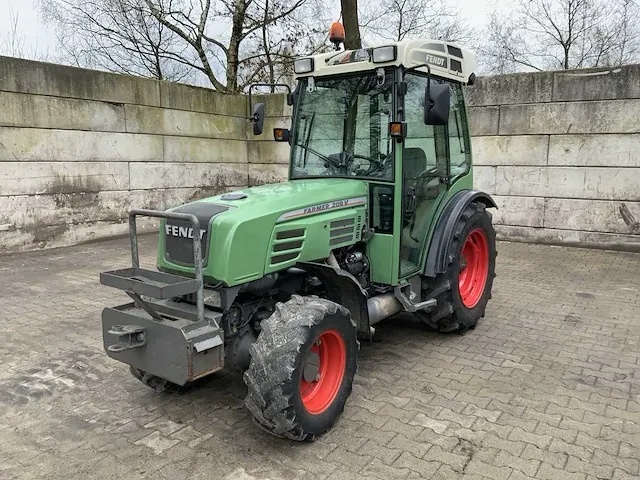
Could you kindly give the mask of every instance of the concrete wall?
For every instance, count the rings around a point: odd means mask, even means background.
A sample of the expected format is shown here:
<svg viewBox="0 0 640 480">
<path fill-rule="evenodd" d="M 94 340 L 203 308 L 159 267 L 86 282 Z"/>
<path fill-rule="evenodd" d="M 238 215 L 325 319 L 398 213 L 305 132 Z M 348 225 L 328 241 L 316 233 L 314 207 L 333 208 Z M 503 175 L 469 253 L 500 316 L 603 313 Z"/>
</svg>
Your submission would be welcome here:
<svg viewBox="0 0 640 480">
<path fill-rule="evenodd" d="M 266 102 L 267 116 L 263 134 L 254 138 L 246 118 L 247 98 L 221 95 L 207 89 L 36 62 L 0 57 L 0 253 L 67 245 L 127 232 L 126 213 L 133 207 L 162 209 L 223 191 L 286 179 L 289 145 L 272 141 L 273 126 L 289 126 L 290 109 L 282 96 L 269 96 Z M 500 207 L 494 218 L 501 238 L 533 241 L 640 250 L 640 65 L 614 70 L 535 73 L 482 78 L 467 90 L 473 139 L 476 187 L 493 194 Z"/>
<path fill-rule="evenodd" d="M 255 173 L 261 166 L 248 163 L 246 98 L 220 95 L 209 90 L 144 79 L 42 63 L 0 57 L 0 253 L 65 245 L 127 232 L 126 215 L 131 208 L 137 207 L 162 209 L 194 199 L 262 181 L 263 177 Z"/>
<path fill-rule="evenodd" d="M 640 250 L 640 113 L 640 64 L 611 70 L 600 69 L 521 74 L 481 78 L 475 86 L 466 88 L 471 114 L 476 181 L 477 186 L 493 194 L 500 208 L 494 218 L 501 238 L 529 241 Z"/>
</svg>

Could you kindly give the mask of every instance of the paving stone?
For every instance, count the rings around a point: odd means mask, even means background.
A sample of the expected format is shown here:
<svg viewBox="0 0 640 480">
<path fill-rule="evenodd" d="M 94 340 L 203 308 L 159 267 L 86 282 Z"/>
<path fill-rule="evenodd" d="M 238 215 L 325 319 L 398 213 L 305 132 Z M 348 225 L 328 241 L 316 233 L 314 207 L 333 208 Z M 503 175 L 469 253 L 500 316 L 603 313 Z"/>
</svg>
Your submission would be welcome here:
<svg viewBox="0 0 640 480">
<path fill-rule="evenodd" d="M 240 376 L 216 374 L 209 383 L 179 395 L 156 394 L 130 376 L 127 367 L 105 356 L 98 326 L 101 308 L 130 301 L 122 292 L 99 285 L 98 272 L 128 265 L 128 238 L 92 244 L 0 258 L 0 310 L 4 328 L 0 357 L 0 478 L 40 479 L 167 478 L 284 479 L 379 480 L 421 478 L 478 480 L 531 478 L 561 480 L 627 479 L 640 477 L 640 401 L 640 390 L 630 379 L 640 378 L 640 343 L 640 325 L 634 321 L 640 308 L 640 255 L 500 242 L 494 294 L 478 327 L 464 336 L 436 334 L 409 322 L 389 320 L 376 325 L 378 341 L 362 347 L 353 393 L 343 417 L 317 442 L 300 444 L 270 436 L 255 426 L 242 403 L 246 392 Z M 154 236 L 140 237 L 143 264 L 154 265 Z"/>
</svg>

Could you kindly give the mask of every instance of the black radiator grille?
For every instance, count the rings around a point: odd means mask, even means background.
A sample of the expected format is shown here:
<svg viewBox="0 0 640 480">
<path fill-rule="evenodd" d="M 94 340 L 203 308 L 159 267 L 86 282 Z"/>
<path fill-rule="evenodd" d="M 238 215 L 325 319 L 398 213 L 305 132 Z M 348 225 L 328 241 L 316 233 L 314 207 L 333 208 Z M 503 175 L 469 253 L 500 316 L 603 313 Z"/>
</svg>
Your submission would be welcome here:
<svg viewBox="0 0 640 480">
<path fill-rule="evenodd" d="M 175 236 L 167 234 L 165 229 L 165 236 L 166 254 L 167 260 L 183 265 L 188 265 L 193 266 L 194 262 L 193 247 L 193 239 L 185 236 Z M 202 243 L 201 241 L 202 250 L 203 266 L 206 266 L 208 257 L 207 258 L 209 232 L 207 231 L 202 237 Z M 188 222 L 182 222 L 173 220 L 170 224 L 168 220 L 165 226 L 171 228 L 176 226 L 184 232 L 184 228 L 189 232 L 191 227 Z"/>
<path fill-rule="evenodd" d="M 193 231 L 189 221 L 166 220 L 164 233 L 165 243 L 165 257 L 168 261 L 185 266 L 194 266 L 193 243 L 192 237 Z M 230 206 L 214 204 L 206 202 L 195 202 L 197 203 L 188 204 L 173 210 L 174 212 L 191 214 L 197 217 L 200 224 L 202 234 L 201 239 L 203 266 L 206 266 L 208 262 L 209 242 L 210 235 L 209 228 L 209 221 L 215 216 L 229 209 Z"/>
</svg>

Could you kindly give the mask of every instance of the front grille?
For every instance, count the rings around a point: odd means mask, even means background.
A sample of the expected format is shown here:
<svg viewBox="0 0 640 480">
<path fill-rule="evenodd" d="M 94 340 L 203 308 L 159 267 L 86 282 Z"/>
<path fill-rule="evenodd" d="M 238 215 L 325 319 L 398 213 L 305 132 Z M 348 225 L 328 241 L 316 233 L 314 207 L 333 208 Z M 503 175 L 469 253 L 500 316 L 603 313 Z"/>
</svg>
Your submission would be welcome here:
<svg viewBox="0 0 640 480">
<path fill-rule="evenodd" d="M 352 243 L 354 240 L 354 228 L 355 218 L 349 218 L 347 219 L 332 221 L 330 224 L 330 246 L 334 247 L 334 246 L 346 243 Z"/>
<path fill-rule="evenodd" d="M 192 228 L 189 221 L 166 220 L 164 233 L 165 243 L 165 256 L 166 260 L 183 266 L 193 266 L 194 264 L 192 232 Z M 203 263 L 203 267 L 207 265 L 208 261 L 209 241 L 210 236 L 209 227 L 210 222 L 213 217 L 228 210 L 231 207 L 224 205 L 220 205 L 207 202 L 197 202 L 184 205 L 173 210 L 175 212 L 184 213 L 188 213 L 196 216 L 200 224 L 201 232 L 204 232 L 201 241 Z"/>
<path fill-rule="evenodd" d="M 194 266 L 193 244 L 193 240 L 185 235 L 181 236 L 165 235 L 166 257 L 171 262 L 187 266 Z M 207 256 L 209 231 L 203 235 L 201 244 L 202 248 L 202 252 L 203 266 L 206 266 L 208 257 Z M 166 225 L 169 228 L 176 226 L 183 229 L 178 231 L 181 233 L 189 232 L 190 226 L 188 222 L 171 221 L 167 221 Z"/>
<path fill-rule="evenodd" d="M 307 231 L 303 228 L 299 228 L 295 229 L 277 232 L 275 236 L 275 240 L 272 246 L 270 256 L 270 265 L 276 265 L 281 263 L 290 262 L 298 258 L 304 246 L 304 238 Z"/>
</svg>

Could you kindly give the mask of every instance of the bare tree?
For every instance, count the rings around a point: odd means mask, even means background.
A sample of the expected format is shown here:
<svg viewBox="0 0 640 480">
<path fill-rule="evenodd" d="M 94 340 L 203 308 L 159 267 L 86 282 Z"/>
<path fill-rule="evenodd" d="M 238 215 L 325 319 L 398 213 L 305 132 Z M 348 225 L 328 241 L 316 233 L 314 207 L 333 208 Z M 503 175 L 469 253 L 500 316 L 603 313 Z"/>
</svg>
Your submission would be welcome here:
<svg viewBox="0 0 640 480">
<path fill-rule="evenodd" d="M 468 45 L 474 45 L 477 39 L 477 32 L 469 26 L 466 20 L 459 10 L 449 0 L 374 0 L 364 6 L 361 25 L 367 41 L 373 43 L 378 43 L 382 41 L 400 41 L 406 39 L 424 37 L 442 40 L 456 41 Z"/>
<path fill-rule="evenodd" d="M 293 63 L 297 55 L 311 55 L 327 49 L 326 40 L 327 35 L 325 29 L 318 26 L 313 26 L 304 20 L 309 17 L 309 12 L 306 8 L 291 14 L 271 27 L 263 25 L 259 36 L 254 36 L 245 40 L 245 48 L 243 52 L 243 58 L 240 62 L 239 79 L 239 89 L 244 89 L 253 82 L 293 84 Z M 265 0 L 265 5 L 271 0 Z M 265 15 L 269 12 L 265 8 Z"/>
<path fill-rule="evenodd" d="M 21 31 L 20 20 L 19 13 L 15 11 L 10 0 L 5 10 L 9 23 L 9 29 L 4 35 L 0 35 L 0 55 L 5 55 L 13 57 L 46 61 L 49 57 L 48 52 L 41 52 L 37 44 L 32 46 L 27 44 L 27 40 L 25 36 Z"/>
<path fill-rule="evenodd" d="M 37 0 L 44 17 L 58 28 L 61 46 L 74 64 L 158 78 L 208 84 L 220 92 L 236 92 L 241 90 L 246 82 L 263 77 L 265 68 L 269 71 L 268 78 L 278 78 L 278 72 L 305 43 L 291 37 L 290 28 L 303 37 L 314 29 L 295 27 L 299 20 L 296 14 L 309 0 L 177 0 Z"/>
<path fill-rule="evenodd" d="M 261 34 L 263 27 L 269 28 L 305 4 L 305 0 L 273 0 L 269 2 L 254 0 L 222 0 L 214 10 L 210 0 L 187 1 L 173 0 L 144 0 L 156 20 L 173 32 L 197 54 L 198 62 L 192 66 L 203 73 L 216 90 L 227 92 L 240 91 L 239 76 L 243 63 L 248 64 L 255 58 L 263 55 L 263 51 L 243 59 L 241 46 L 244 42 Z M 230 23 L 231 30 L 228 37 L 212 33 L 211 23 Z M 224 72 L 224 81 L 214 68 L 213 59 Z"/>
<path fill-rule="evenodd" d="M 341 0 L 341 8 L 342 18 L 345 30 L 345 40 L 344 45 L 346 49 L 350 50 L 362 48 L 362 45 L 358 12 L 358 7 L 357 0 Z"/>
<path fill-rule="evenodd" d="M 485 72 L 504 73 L 521 70 L 565 69 L 618 64 L 629 60 L 638 54 L 638 18 L 637 6 L 628 0 L 519 0 L 514 11 L 499 13 L 494 12 L 487 28 L 487 43 L 480 49 Z"/>
<path fill-rule="evenodd" d="M 65 54 L 66 59 L 79 66 L 95 68 L 141 76 L 178 81 L 187 79 L 194 74 L 191 64 L 194 60 L 185 47 L 177 42 L 175 34 L 155 20 L 142 0 L 38 0 L 40 9 L 45 21 L 56 25 L 60 48 Z"/>
</svg>

